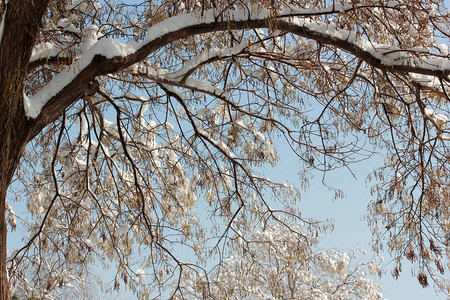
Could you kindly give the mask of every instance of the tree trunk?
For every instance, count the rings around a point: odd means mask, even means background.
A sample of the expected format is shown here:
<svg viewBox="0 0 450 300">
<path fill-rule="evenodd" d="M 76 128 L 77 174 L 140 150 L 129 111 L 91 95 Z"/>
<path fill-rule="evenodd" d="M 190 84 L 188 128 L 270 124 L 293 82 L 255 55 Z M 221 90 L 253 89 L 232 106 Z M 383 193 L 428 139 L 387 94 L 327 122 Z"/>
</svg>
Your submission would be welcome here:
<svg viewBox="0 0 450 300">
<path fill-rule="evenodd" d="M 1 183 L 0 192 L 0 211 L 4 213 L 0 213 L 0 276 L 0 299 L 2 300 L 7 299 L 11 299 L 9 283 L 7 275 L 6 261 L 7 257 L 7 226 L 4 212 L 6 211 L 5 205 L 6 195 L 6 190 L 5 185 L 3 182 L 3 175 L 0 179 Z"/>
<path fill-rule="evenodd" d="M 10 183 L 26 144 L 30 137 L 30 129 L 33 121 L 27 119 L 24 112 L 23 103 L 23 88 L 29 62 L 33 48 L 41 26 L 41 19 L 47 7 L 48 1 L 22 0 L 9 0 L 3 11 L 4 24 L 0 48 L 0 300 L 11 300 L 11 295 L 6 265 L 7 261 L 7 242 L 6 203 L 7 189 Z"/>
<path fill-rule="evenodd" d="M 11 181 L 20 159 L 22 153 L 28 140 L 27 137 L 28 133 L 25 120 L 22 116 L 18 118 L 22 113 L 13 116 L 8 112 L 2 112 L 0 119 L 0 126 L 1 130 L 0 139 L 0 300 L 11 299 L 10 290 L 6 266 L 7 262 L 7 234 L 8 230 L 6 222 L 6 203 L 7 189 Z M 5 101 L 1 96 L 0 101 Z"/>
</svg>

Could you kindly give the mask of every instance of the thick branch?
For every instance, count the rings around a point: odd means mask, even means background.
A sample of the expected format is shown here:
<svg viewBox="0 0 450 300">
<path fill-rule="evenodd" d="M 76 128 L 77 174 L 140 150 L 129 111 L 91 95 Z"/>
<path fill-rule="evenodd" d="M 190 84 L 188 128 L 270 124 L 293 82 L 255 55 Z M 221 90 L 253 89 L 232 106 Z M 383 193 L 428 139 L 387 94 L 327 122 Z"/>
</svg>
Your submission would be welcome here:
<svg viewBox="0 0 450 300">
<path fill-rule="evenodd" d="M 190 36 L 218 31 L 251 29 L 256 28 L 270 28 L 270 15 L 264 14 L 258 16 L 245 18 L 232 16 L 226 21 L 219 21 L 214 18 L 198 17 L 197 22 L 187 22 L 186 27 L 170 31 L 170 26 L 166 34 L 153 37 L 149 37 L 149 41 L 142 45 L 132 55 L 107 58 L 99 53 L 86 68 L 79 73 L 76 77 L 55 96 L 48 101 L 35 121 L 31 137 L 35 136 L 44 127 L 61 116 L 64 110 L 82 96 L 88 84 L 98 76 L 116 72 L 124 69 L 140 61 L 144 60 L 147 56 L 170 43 Z M 330 33 L 326 30 L 314 29 L 319 28 L 310 22 L 305 22 L 298 19 L 291 19 L 284 15 L 276 24 L 277 29 L 292 33 L 306 38 L 311 39 L 346 50 L 372 66 L 381 70 L 403 74 L 414 73 L 434 76 L 449 82 L 448 76 L 450 70 L 433 67 L 427 68 L 421 65 L 417 66 L 404 64 L 389 65 L 384 63 L 381 52 L 371 51 L 363 48 L 349 38 L 353 33 L 349 33 L 345 39 L 337 37 L 343 36 L 342 31 L 339 35 Z M 164 20 L 160 25 L 170 24 L 171 18 Z"/>
</svg>

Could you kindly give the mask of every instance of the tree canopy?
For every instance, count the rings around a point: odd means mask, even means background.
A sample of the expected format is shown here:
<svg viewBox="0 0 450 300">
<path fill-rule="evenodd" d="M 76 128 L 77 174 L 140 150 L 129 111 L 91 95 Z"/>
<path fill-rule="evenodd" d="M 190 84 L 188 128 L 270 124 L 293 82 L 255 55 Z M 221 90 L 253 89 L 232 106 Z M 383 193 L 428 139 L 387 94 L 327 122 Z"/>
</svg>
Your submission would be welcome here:
<svg viewBox="0 0 450 300">
<path fill-rule="evenodd" d="M 441 0 L 382 1 L 378 0 L 300 0 L 104 1 L 1 0 L 0 39 L 0 243 L 0 299 L 10 299 L 11 288 L 21 295 L 52 298 L 63 292 L 82 296 L 92 264 L 100 262 L 116 271 L 114 289 L 125 285 L 140 295 L 203 298 L 251 297 L 316 299 L 320 297 L 380 299 L 379 286 L 365 277 L 364 267 L 378 274 L 376 261 L 350 265 L 350 255 L 317 250 L 317 235 L 329 229 L 329 224 L 301 217 L 298 202 L 301 192 L 314 172 L 327 172 L 337 168 L 352 169 L 352 165 L 381 152 L 385 157 L 384 164 L 371 173 L 373 198 L 368 200 L 367 221 L 373 232 L 374 251 L 388 250 L 397 262 L 391 274 L 398 278 L 404 257 L 414 263 L 416 276 L 423 287 L 433 283 L 441 292 L 450 294 L 450 284 L 444 275 L 450 271 L 450 204 L 449 173 L 450 59 L 448 50 L 450 15 Z M 274 181 L 263 170 L 279 162 L 277 147 L 289 147 L 299 160 L 300 179 L 291 183 Z M 18 223 L 29 232 L 23 247 L 6 254 L 7 221 L 13 230 Z M 14 207 L 26 201 L 27 215 L 15 215 Z"/>
</svg>

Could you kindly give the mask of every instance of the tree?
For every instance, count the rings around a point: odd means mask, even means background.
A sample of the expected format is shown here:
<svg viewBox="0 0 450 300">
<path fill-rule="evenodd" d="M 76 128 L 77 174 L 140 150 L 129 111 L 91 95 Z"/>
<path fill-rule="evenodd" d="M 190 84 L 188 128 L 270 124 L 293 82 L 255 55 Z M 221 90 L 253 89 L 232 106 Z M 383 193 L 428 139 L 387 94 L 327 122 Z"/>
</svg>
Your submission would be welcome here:
<svg viewBox="0 0 450 300">
<path fill-rule="evenodd" d="M 81 285 L 91 261 L 115 262 L 117 288 L 122 281 L 135 289 L 161 291 L 169 282 L 206 263 L 212 256 L 225 258 L 240 240 L 234 236 L 240 225 L 244 240 L 251 236 L 251 227 L 277 222 L 289 229 L 283 218 L 289 217 L 291 222 L 310 222 L 312 231 L 321 224 L 301 218 L 295 203 L 301 191 L 287 184 L 274 182 L 257 173 L 260 168 L 277 163 L 276 146 L 285 142 L 303 163 L 302 184 L 306 185 L 312 170 L 326 172 L 338 167 L 347 167 L 378 152 L 386 155 L 385 166 L 372 174 L 376 184 L 367 219 L 374 232 L 375 247 L 381 249 L 384 244 L 397 260 L 394 276 L 400 273 L 402 256 L 416 263 L 419 282 L 426 287 L 430 278 L 447 294 L 449 287 L 443 276 L 450 251 L 449 176 L 448 130 L 450 67 L 447 45 L 449 17 L 441 1 L 380 1 L 376 0 L 340 1 L 207 1 L 61 1 L 1 0 L 0 55 L 0 237 L 0 299 L 10 299 L 10 284 L 25 288 L 30 295 L 46 295 L 59 287 Z M 16 222 L 11 198 L 26 199 L 30 215 L 20 219 L 31 233 L 24 247 L 7 256 L 7 222 L 15 228 Z M 184 263 L 185 250 L 197 256 L 197 263 Z M 130 279 L 145 273 L 148 285 Z"/>
<path fill-rule="evenodd" d="M 194 272 L 186 272 L 181 280 L 182 298 L 202 299 L 200 298 L 224 299 L 346 299 L 350 297 L 358 299 L 383 299 L 380 291 L 380 285 L 366 278 L 366 274 L 382 273 L 378 263 L 373 260 L 367 263 L 359 263 L 354 265 L 352 261 L 357 257 L 357 251 L 350 254 L 333 251 L 319 251 L 315 249 L 318 241 L 317 237 L 310 229 L 300 225 L 289 224 L 290 231 L 280 223 L 265 224 L 265 228 L 252 232 L 248 241 L 241 240 L 237 255 L 228 258 L 222 263 L 210 274 L 210 278 Z"/>
</svg>

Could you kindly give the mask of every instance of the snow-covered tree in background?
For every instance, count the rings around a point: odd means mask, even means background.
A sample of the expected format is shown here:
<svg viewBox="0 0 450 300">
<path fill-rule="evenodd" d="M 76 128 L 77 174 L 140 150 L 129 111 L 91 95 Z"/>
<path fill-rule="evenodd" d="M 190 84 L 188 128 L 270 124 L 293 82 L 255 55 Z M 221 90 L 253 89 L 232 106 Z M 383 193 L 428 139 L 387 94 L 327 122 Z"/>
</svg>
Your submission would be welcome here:
<svg viewBox="0 0 450 300">
<path fill-rule="evenodd" d="M 316 247 L 318 240 L 314 232 L 303 224 L 299 225 L 290 224 L 288 230 L 284 224 L 278 222 L 273 224 L 266 223 L 263 228 L 253 231 L 245 241 L 241 236 L 240 230 L 236 236 L 239 242 L 234 256 L 228 258 L 224 261 L 208 276 L 194 272 L 186 272 L 183 276 L 179 287 L 183 292 L 180 298 L 197 299 L 211 298 L 216 299 L 351 299 L 383 299 L 380 285 L 371 280 L 367 279 L 367 274 L 380 274 L 381 270 L 377 261 L 373 260 L 367 263 L 353 263 L 359 251 L 350 254 L 333 251 L 319 251 Z"/>
<path fill-rule="evenodd" d="M 236 278 L 238 265 L 267 274 L 255 274 L 256 281 L 269 281 L 252 288 L 265 295 L 303 295 L 340 293 L 347 274 L 354 277 L 352 294 L 357 296 L 365 279 L 359 265 L 345 271 L 331 269 L 318 291 L 308 290 L 307 276 L 313 281 L 331 262 L 347 265 L 347 257 L 314 251 L 315 233 L 325 230 L 328 225 L 301 218 L 297 201 L 313 171 L 325 172 L 342 166 L 350 169 L 352 164 L 380 152 L 386 155 L 385 165 L 371 174 L 375 184 L 367 218 L 374 234 L 374 249 L 390 251 L 397 263 L 392 275 L 399 276 L 403 256 L 415 263 L 418 281 L 424 286 L 434 280 L 436 287 L 449 294 L 449 284 L 441 274 L 449 271 L 450 240 L 449 149 L 450 132 L 447 128 L 449 109 L 450 60 L 448 50 L 450 16 L 440 1 L 319 0 L 279 1 L 174 1 L 64 1 L 2 0 L 0 7 L 0 259 L 0 299 L 10 298 L 10 285 L 20 293 L 47 298 L 69 290 L 81 292 L 93 262 L 102 262 L 116 270 L 114 289 L 126 285 L 142 295 L 172 294 L 177 297 L 201 291 L 185 289 L 188 281 L 211 286 L 201 292 L 206 297 L 232 291 L 219 279 L 231 276 L 235 281 L 250 282 L 250 277 Z M 268 178 L 260 171 L 278 162 L 277 147 L 290 147 L 300 160 L 300 183 L 297 187 Z M 30 232 L 23 247 L 7 255 L 6 238 L 8 221 L 12 229 L 19 223 Z M 296 232 L 305 239 L 295 247 L 293 261 L 283 252 L 278 256 L 267 236 L 283 241 Z M 18 201 L 26 201 L 29 214 L 15 216 Z M 368 281 L 370 295 L 377 299 L 377 286 Z M 280 287 L 267 286 L 278 275 Z M 296 230 L 298 224 L 305 224 L 306 229 Z M 237 294 L 248 292 L 235 286 Z M 292 266 L 304 267 L 292 273 Z M 220 265 L 209 272 L 212 263 Z M 292 276 L 305 276 L 296 282 Z"/>
</svg>

